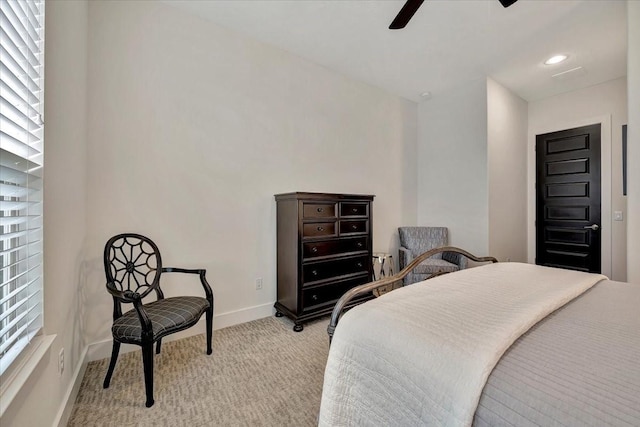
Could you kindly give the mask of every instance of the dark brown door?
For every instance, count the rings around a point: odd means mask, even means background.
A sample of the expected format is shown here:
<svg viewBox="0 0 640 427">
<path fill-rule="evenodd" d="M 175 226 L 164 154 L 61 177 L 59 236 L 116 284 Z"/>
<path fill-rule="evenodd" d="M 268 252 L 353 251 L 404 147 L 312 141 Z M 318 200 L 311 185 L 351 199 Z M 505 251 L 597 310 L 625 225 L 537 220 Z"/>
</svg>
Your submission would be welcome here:
<svg viewBox="0 0 640 427">
<path fill-rule="evenodd" d="M 536 136 L 536 264 L 599 273 L 601 269 L 601 173 L 600 160 L 601 128 L 600 123 Z"/>
</svg>

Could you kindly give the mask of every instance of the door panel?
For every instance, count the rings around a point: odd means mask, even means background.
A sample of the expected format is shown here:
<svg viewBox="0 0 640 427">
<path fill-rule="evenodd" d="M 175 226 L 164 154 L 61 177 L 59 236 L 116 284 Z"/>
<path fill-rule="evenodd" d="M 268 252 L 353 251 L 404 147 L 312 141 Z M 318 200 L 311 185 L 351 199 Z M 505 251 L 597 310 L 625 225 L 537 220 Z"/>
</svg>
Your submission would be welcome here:
<svg viewBox="0 0 640 427">
<path fill-rule="evenodd" d="M 593 272 L 601 272 L 600 222 L 601 218 L 600 124 L 554 132 L 536 136 L 536 264 Z"/>
</svg>

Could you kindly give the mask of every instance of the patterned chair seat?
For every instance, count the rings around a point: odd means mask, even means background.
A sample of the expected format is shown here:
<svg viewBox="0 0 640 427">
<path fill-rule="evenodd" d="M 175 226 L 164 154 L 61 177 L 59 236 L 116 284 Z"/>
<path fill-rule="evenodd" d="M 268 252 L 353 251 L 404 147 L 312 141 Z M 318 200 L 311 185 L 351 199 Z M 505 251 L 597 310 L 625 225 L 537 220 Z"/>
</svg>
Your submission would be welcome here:
<svg viewBox="0 0 640 427">
<path fill-rule="evenodd" d="M 182 296 L 162 299 L 157 301 L 148 303 L 144 305 L 145 310 L 151 321 L 154 336 L 152 337 L 154 341 L 163 336 L 184 328 L 197 322 L 202 314 L 209 308 L 209 303 L 206 298 L 191 296 Z M 140 343 L 142 328 L 136 309 L 132 309 L 113 322 L 112 330 L 113 336 L 122 342 L 135 343 Z"/>
<path fill-rule="evenodd" d="M 414 268 L 414 274 L 425 274 L 429 275 L 442 272 L 454 272 L 459 270 L 459 266 L 442 259 L 429 258 L 424 261 Z"/>
</svg>

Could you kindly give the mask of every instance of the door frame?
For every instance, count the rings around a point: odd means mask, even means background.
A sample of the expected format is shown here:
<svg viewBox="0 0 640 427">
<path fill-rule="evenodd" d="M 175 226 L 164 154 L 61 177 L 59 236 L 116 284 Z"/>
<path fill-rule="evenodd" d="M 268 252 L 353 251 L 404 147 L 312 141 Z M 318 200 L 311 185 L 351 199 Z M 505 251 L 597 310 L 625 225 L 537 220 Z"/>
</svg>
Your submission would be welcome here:
<svg viewBox="0 0 640 427">
<path fill-rule="evenodd" d="M 558 122 L 545 124 L 533 129 L 529 129 L 527 153 L 527 258 L 529 263 L 535 264 L 536 246 L 536 229 L 535 225 L 536 213 L 536 192 L 535 188 L 536 172 L 536 156 L 535 147 L 536 135 L 560 131 L 595 124 L 601 124 L 601 235 L 601 270 L 603 274 L 610 278 L 612 277 L 612 214 L 611 210 L 612 200 L 611 186 L 612 170 L 612 128 L 611 123 L 613 118 L 610 114 L 585 119 L 573 120 L 558 120 Z"/>
</svg>

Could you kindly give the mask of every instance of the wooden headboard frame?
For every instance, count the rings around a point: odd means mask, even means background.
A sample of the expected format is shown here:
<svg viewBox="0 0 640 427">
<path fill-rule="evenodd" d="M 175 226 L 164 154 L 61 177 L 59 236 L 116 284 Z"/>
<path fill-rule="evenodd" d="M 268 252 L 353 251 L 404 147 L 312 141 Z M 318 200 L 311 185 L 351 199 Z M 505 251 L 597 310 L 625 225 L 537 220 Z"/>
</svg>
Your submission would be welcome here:
<svg viewBox="0 0 640 427">
<path fill-rule="evenodd" d="M 345 293 L 337 302 L 332 312 L 330 322 L 327 331 L 331 342 L 331 340 L 338 322 L 345 308 L 353 299 L 371 292 L 380 287 L 390 285 L 402 280 L 407 275 L 417 266 L 426 259 L 443 252 L 450 252 L 462 255 L 475 262 L 487 262 L 498 263 L 497 259 L 493 257 L 477 257 L 462 249 L 450 246 L 446 246 L 433 249 L 423 253 L 417 257 L 408 265 L 402 270 L 395 275 L 354 287 Z M 427 280 L 446 273 L 447 272 L 440 272 L 430 276 Z"/>
</svg>

